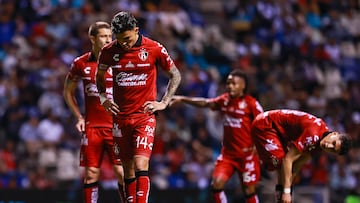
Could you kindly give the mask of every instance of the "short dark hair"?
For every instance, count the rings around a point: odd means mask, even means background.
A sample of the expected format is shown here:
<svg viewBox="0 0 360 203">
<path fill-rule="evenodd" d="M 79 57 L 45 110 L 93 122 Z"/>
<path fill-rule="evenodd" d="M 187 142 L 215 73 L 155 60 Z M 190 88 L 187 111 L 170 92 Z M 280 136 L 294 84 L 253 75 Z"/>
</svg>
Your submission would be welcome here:
<svg viewBox="0 0 360 203">
<path fill-rule="evenodd" d="M 131 30 L 136 27 L 137 27 L 137 21 L 135 17 L 129 12 L 124 11 L 118 12 L 120 13 L 115 14 L 111 22 L 111 29 L 114 34 L 118 34 L 126 31 Z"/>
<path fill-rule="evenodd" d="M 246 74 L 240 70 L 236 69 L 232 71 L 229 73 L 229 77 L 231 74 L 231 76 L 235 76 L 239 77 L 243 79 L 245 83 L 244 93 L 248 92 L 247 91 L 248 85 L 248 78 Z"/>
<path fill-rule="evenodd" d="M 341 146 L 340 148 L 339 155 L 343 155 L 347 154 L 350 149 L 351 149 L 352 145 L 352 140 L 350 136 L 346 134 L 340 134 Z"/>
<path fill-rule="evenodd" d="M 90 25 L 88 33 L 89 36 L 96 36 L 98 34 L 99 30 L 100 29 L 105 28 L 110 29 L 110 25 L 107 22 L 99 21 L 97 22 L 96 22 L 91 25 Z"/>
</svg>

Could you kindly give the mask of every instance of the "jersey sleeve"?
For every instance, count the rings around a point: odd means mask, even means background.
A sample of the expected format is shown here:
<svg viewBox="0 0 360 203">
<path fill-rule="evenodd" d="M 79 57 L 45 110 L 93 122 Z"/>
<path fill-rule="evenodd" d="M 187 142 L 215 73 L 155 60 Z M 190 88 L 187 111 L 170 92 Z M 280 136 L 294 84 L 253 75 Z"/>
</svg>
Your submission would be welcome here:
<svg viewBox="0 0 360 203">
<path fill-rule="evenodd" d="M 100 53 L 99 52 L 98 64 L 98 68 L 102 70 L 107 70 L 110 65 L 111 65 L 111 61 L 110 54 L 107 53 L 107 49 L 102 49 Z"/>
<path fill-rule="evenodd" d="M 221 108 L 221 107 L 223 104 L 225 100 L 226 96 L 225 94 L 219 96 L 218 97 L 212 98 L 207 99 L 207 102 L 210 103 L 215 104 L 211 106 L 211 110 L 215 110 L 213 111 L 220 110 Z"/>
<path fill-rule="evenodd" d="M 263 108 L 259 102 L 254 98 L 252 98 L 251 107 L 251 112 L 254 120 L 258 114 L 259 116 L 259 114 L 264 112 L 263 109 Z"/>
<path fill-rule="evenodd" d="M 173 60 L 172 59 L 168 53 L 165 47 L 161 44 L 157 42 L 157 54 L 158 52 L 157 64 L 165 71 L 169 71 L 170 69 L 174 64 Z"/>
<path fill-rule="evenodd" d="M 68 78 L 73 81 L 79 81 L 81 78 L 81 66 L 82 62 L 78 59 L 80 58 L 76 58 L 71 65 L 70 69 L 68 73 Z"/>
</svg>

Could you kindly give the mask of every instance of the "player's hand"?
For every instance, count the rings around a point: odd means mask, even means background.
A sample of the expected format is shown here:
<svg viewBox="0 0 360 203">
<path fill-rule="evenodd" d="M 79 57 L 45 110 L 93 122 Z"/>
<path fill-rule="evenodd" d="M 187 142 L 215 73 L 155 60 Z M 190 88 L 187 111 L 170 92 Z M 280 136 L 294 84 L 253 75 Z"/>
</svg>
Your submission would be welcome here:
<svg viewBox="0 0 360 203">
<path fill-rule="evenodd" d="M 174 95 L 171 100 L 169 104 L 169 106 L 172 106 L 176 104 L 181 103 L 183 96 Z"/>
<path fill-rule="evenodd" d="M 118 115 L 116 114 L 120 112 L 119 106 L 115 103 L 112 101 L 114 100 L 106 99 L 103 103 L 102 105 L 108 113 Z"/>
<path fill-rule="evenodd" d="M 151 114 L 157 111 L 159 111 L 165 109 L 167 106 L 167 104 L 161 102 L 153 101 L 147 101 L 143 104 L 144 112 L 145 113 L 151 113 Z"/>
<path fill-rule="evenodd" d="M 282 203 L 292 203 L 292 198 L 291 194 L 289 194 L 283 193 L 282 196 Z"/>
<path fill-rule="evenodd" d="M 85 132 L 85 119 L 82 117 L 80 117 L 77 122 L 76 125 L 76 129 L 80 132 Z"/>
</svg>

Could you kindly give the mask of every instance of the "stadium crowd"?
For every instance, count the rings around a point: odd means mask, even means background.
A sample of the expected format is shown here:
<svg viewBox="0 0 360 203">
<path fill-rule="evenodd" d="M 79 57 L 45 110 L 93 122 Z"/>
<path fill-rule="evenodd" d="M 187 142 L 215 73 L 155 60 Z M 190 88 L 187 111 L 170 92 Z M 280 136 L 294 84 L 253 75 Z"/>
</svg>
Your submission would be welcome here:
<svg viewBox="0 0 360 203">
<path fill-rule="evenodd" d="M 347 157 L 336 157 L 323 154 L 314 157 L 302 170 L 296 181 L 297 185 L 310 185 L 330 188 L 332 202 L 342 202 L 350 194 L 360 194 L 360 1 L 354 0 L 331 1 L 323 0 L 163 0 L 0 0 L 0 188 L 38 189 L 79 187 L 83 171 L 78 165 L 78 154 L 81 138 L 74 126 L 75 121 L 65 103 L 62 94 L 64 80 L 73 58 L 91 49 L 86 33 L 90 24 L 98 20 L 109 21 L 112 15 L 121 10 L 131 11 L 140 21 L 141 33 L 163 43 L 181 71 L 183 77 L 178 94 L 189 96 L 213 97 L 224 91 L 225 76 L 232 70 L 241 68 L 249 77 L 249 93 L 258 99 L 265 110 L 284 108 L 306 111 L 324 119 L 332 130 L 349 133 L 354 141 L 354 147 Z M 159 114 L 155 143 L 150 170 L 153 186 L 160 189 L 187 188 L 208 189 L 215 159 L 220 152 L 222 135 L 222 123 L 218 113 L 185 105 L 176 105 Z M 102 181 L 103 187 L 112 188 L 117 186 L 110 163 L 105 160 Z M 165 76 L 159 75 L 159 96 L 165 91 L 167 81 Z M 233 180 L 227 187 L 236 188 L 240 184 Z M 264 173 L 263 179 L 272 178 L 269 174 Z M 314 202 L 322 202 L 314 197 Z M 79 91 L 80 102 L 82 97 Z"/>
</svg>

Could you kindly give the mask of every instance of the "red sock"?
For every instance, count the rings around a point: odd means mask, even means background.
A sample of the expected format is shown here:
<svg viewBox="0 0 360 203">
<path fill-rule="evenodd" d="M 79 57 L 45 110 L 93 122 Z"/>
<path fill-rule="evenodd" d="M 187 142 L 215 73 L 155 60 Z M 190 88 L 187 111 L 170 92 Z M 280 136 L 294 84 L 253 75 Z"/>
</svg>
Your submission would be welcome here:
<svg viewBox="0 0 360 203">
<path fill-rule="evenodd" d="M 259 200 L 257 195 L 255 194 L 251 194 L 253 195 L 246 196 L 246 203 L 259 203 Z"/>
<path fill-rule="evenodd" d="M 212 190 L 213 198 L 215 203 L 227 203 L 227 200 L 224 190 Z"/>
<path fill-rule="evenodd" d="M 136 203 L 136 187 L 137 183 L 136 178 L 132 178 L 130 179 L 124 179 L 125 185 L 125 191 L 124 189 L 126 198 L 125 200 L 127 200 L 124 202 L 132 203 Z"/>
<path fill-rule="evenodd" d="M 126 196 L 124 188 L 124 186 L 118 183 L 118 190 L 121 201 L 121 203 L 126 203 Z"/>
<path fill-rule="evenodd" d="M 93 182 L 95 183 L 86 184 L 82 185 L 84 186 L 83 195 L 84 193 L 84 203 L 92 203 L 97 202 L 98 198 L 98 188 L 99 190 L 98 182 Z"/>
<path fill-rule="evenodd" d="M 150 186 L 150 180 L 148 176 L 148 171 L 138 171 L 140 172 L 136 172 L 137 182 L 137 191 L 136 195 L 137 195 L 136 199 L 137 199 L 136 203 L 148 203 L 148 199 Z"/>
</svg>

